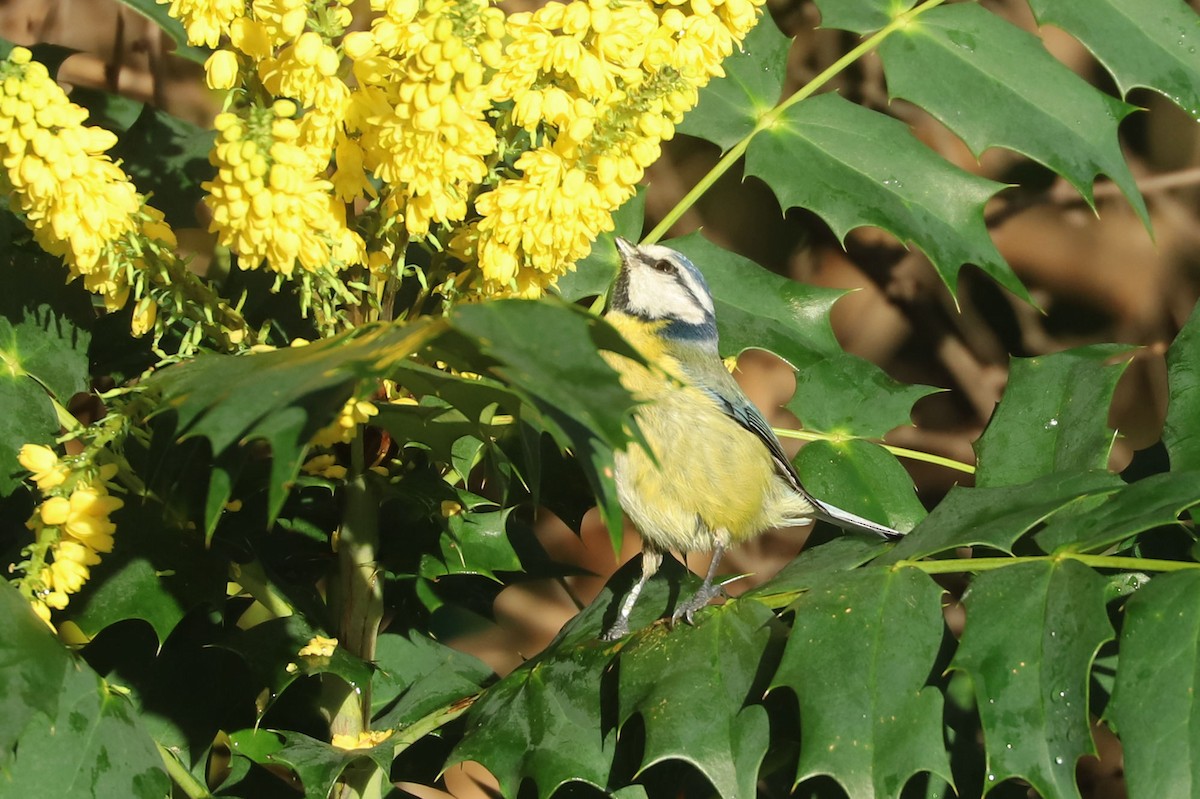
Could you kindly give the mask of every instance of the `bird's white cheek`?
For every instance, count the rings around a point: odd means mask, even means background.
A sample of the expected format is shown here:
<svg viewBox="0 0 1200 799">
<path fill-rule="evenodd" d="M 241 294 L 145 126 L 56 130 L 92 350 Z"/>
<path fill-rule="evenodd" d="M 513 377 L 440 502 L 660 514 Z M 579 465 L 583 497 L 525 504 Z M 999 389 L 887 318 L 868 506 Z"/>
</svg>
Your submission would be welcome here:
<svg viewBox="0 0 1200 799">
<path fill-rule="evenodd" d="M 706 310 L 698 306 L 688 291 L 671 276 L 655 272 L 647 271 L 635 276 L 629 286 L 629 303 L 632 310 L 651 318 L 666 318 L 677 319 L 690 324 L 702 324 L 707 321 Z"/>
</svg>

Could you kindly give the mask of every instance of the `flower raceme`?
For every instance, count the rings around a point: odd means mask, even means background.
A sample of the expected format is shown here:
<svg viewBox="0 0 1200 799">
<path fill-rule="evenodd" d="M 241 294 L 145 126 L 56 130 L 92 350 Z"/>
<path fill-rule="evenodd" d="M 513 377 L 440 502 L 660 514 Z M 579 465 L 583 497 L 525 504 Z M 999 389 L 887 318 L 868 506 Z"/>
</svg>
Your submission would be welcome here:
<svg viewBox="0 0 1200 799">
<path fill-rule="evenodd" d="M 326 164 L 318 161 L 312 150 L 301 146 L 301 126 L 292 118 L 297 108 L 290 100 L 277 100 L 270 109 L 252 109 L 245 119 L 227 112 L 217 117 L 218 140 L 211 159 L 218 171 L 214 179 L 202 185 L 209 191 L 208 203 L 213 213 L 212 228 L 219 233 L 219 242 L 238 251 L 243 268 L 256 268 L 264 262 L 279 274 L 290 275 L 297 264 L 310 272 L 362 263 L 365 258 L 362 239 L 347 227 L 344 207 L 334 198 L 332 182 L 320 175 Z"/>
<path fill-rule="evenodd" d="M 9 199 L 10 207 L 20 214 L 40 248 L 62 259 L 72 278 L 81 278 L 86 289 L 102 297 L 107 310 L 120 309 L 133 297 L 132 331 L 139 336 L 158 326 L 160 304 L 165 302 L 174 317 L 185 316 L 209 325 L 215 316 L 225 325 L 220 337 L 230 344 L 244 337 L 244 321 L 226 305 L 215 301 L 209 308 L 194 308 L 195 298 L 207 296 L 206 291 L 175 255 L 176 238 L 161 212 L 150 205 L 118 165 L 107 154 L 117 137 L 102 128 L 86 125 L 87 111 L 71 102 L 43 65 L 33 60 L 30 50 L 16 46 L 0 64 L 0 189 Z"/>
<path fill-rule="evenodd" d="M 90 577 L 90 567 L 100 563 L 100 554 L 112 552 L 116 528 L 109 516 L 124 505 L 123 501 L 109 493 L 110 482 L 118 470 L 114 463 L 96 467 L 87 462 L 73 465 L 60 460 L 56 452 L 47 446 L 27 444 L 20 449 L 18 459 L 45 497 L 26 524 L 35 534 L 35 542 L 24 550 L 28 559 L 21 565 L 26 576 L 18 582 L 40 618 L 50 625 L 51 611 L 67 607 L 70 595 L 78 592 Z"/>
<path fill-rule="evenodd" d="M 483 295 L 539 295 L 587 254 L 596 235 L 612 229 L 612 213 L 627 200 L 705 84 L 758 20 L 761 0 L 574 0 L 508 16 L 485 0 L 372 0 L 370 28 L 347 33 L 351 20 L 346 0 L 163 0 L 183 23 L 193 44 L 223 45 L 206 66 L 210 86 L 231 91 L 212 160 L 220 173 L 209 185 L 214 231 L 252 268 L 262 264 L 284 276 L 319 261 L 336 267 L 369 261 L 375 277 L 391 259 L 374 254 L 398 251 L 410 240 L 421 240 L 462 262 L 459 289 Z M 297 150 L 279 161 L 296 173 L 295 192 L 276 190 L 262 169 L 277 142 Z M 357 227 L 314 197 L 323 191 L 358 214 L 369 212 L 388 222 Z M 296 115 L 278 114 L 277 100 L 294 102 Z M 287 222 L 297 208 L 305 222 Z"/>
</svg>

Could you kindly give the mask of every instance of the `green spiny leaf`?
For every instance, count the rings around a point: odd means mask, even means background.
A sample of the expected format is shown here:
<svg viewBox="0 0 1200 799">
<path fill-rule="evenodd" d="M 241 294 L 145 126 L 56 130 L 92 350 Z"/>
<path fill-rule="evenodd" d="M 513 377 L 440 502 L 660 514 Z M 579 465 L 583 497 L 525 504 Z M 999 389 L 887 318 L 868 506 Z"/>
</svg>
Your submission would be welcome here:
<svg viewBox="0 0 1200 799">
<path fill-rule="evenodd" d="M 1056 516 L 1045 529 L 1035 536 L 1035 541 L 1046 552 L 1087 552 L 1101 550 L 1141 532 L 1176 523 L 1184 510 L 1200 504 L 1200 471 L 1182 471 L 1154 475 L 1129 485 L 1081 512 Z"/>
<path fill-rule="evenodd" d="M 238 730 L 230 735 L 233 753 L 261 765 L 286 766 L 294 772 L 303 786 L 305 799 L 327 799 L 337 780 L 359 759 L 369 758 L 386 771 L 390 766 L 393 746 L 386 741 L 369 748 L 348 750 L 333 747 L 328 743 L 294 731 L 255 729 Z"/>
<path fill-rule="evenodd" d="M 844 354 L 836 340 L 828 316 L 835 301 L 846 292 L 839 290 L 807 286 L 776 275 L 747 259 L 723 249 L 696 233 L 665 243 L 687 256 L 703 273 L 713 294 L 720 337 L 720 351 L 723 356 L 737 355 L 749 348 L 764 349 L 781 357 L 796 369 L 802 370 L 824 359 Z"/>
<path fill-rule="evenodd" d="M 999 15 L 971 2 L 934 8 L 886 39 L 880 47 L 890 95 L 916 103 L 956 133 L 978 157 L 988 147 L 1001 146 L 1027 155 L 1064 176 L 1091 204 L 1093 181 L 1098 174 L 1107 174 L 1120 188 L 1145 224 L 1149 226 L 1148 212 L 1122 154 L 1117 137 L 1118 125 L 1134 108 L 1095 89 L 1047 52 L 1039 39 L 1003 20 Z"/>
<path fill-rule="evenodd" d="M 57 260 L 16 250 L 0 260 L 0 275 L 7 289 L 0 293 L 0 495 L 9 495 L 19 484 L 24 471 L 17 461 L 18 449 L 26 443 L 51 444 L 60 426 L 50 397 L 65 405 L 75 393 L 88 390 L 88 349 L 91 339 L 92 313 L 86 293 L 79 284 L 64 285 L 65 270 Z"/>
<path fill-rule="evenodd" d="M 1187 322 L 1167 352 L 1168 386 L 1168 405 L 1162 440 L 1170 453 L 1171 467 L 1176 470 L 1200 468 L 1200 426 L 1195 423 L 1200 417 L 1200 304 L 1197 304 Z"/>
<path fill-rule="evenodd" d="M 33 611 L 28 601 L 6 582 L 0 586 L 0 768 L 5 768 L 11 759 L 13 747 L 24 731 L 39 716 L 52 719 L 57 718 L 60 699 L 59 695 L 67 668 L 73 668 L 68 652 Z"/>
<path fill-rule="evenodd" d="M 796 783 L 823 774 L 836 779 L 851 796 L 863 799 L 898 796 L 912 775 L 925 771 L 953 781 L 942 741 L 942 697 L 937 689 L 926 685 L 943 637 L 942 589 L 916 569 L 862 569 L 825 583 L 800 597 L 793 605 L 795 622 L 771 688 L 790 687 L 799 700 L 802 735 Z"/>
<path fill-rule="evenodd" d="M 645 750 L 639 773 L 661 761 L 676 759 L 690 762 L 710 780 L 720 797 L 749 799 L 757 795 L 758 770 L 771 738 L 766 710 L 754 701 L 753 685 L 771 637 L 772 612 L 758 602 L 738 601 L 704 614 L 695 626 L 681 625 L 671 630 L 658 625 L 644 632 L 622 650 L 619 663 L 619 715 L 622 726 L 634 713 L 641 716 L 645 729 Z M 708 701 L 697 702 L 696 688 L 703 685 Z"/>
<path fill-rule="evenodd" d="M 912 530 L 927 514 L 915 493 L 912 478 L 895 457 L 878 445 L 859 439 L 840 441 L 813 441 L 804 446 L 794 460 L 794 464 L 806 487 L 812 494 L 839 507 L 902 531 Z"/>
<path fill-rule="evenodd" d="M 371 682 L 371 707 L 373 726 L 377 729 L 400 728 L 451 702 L 477 692 L 492 675 L 491 669 L 473 656 L 460 652 L 414 631 L 407 636 L 391 634 L 380 635 L 376 642 L 375 669 Z"/>
<path fill-rule="evenodd" d="M 1033 358 L 1013 358 L 1005 394 L 976 447 L 978 458 L 977 485 L 984 487 L 1023 484 L 1036 477 L 1060 472 L 1105 469 L 1115 435 L 1106 425 L 1108 410 L 1116 384 L 1129 362 L 1127 345 L 1100 344 Z"/>
<path fill-rule="evenodd" d="M 766 601 L 772 597 L 808 591 L 828 581 L 840 581 L 843 577 L 842 573 L 856 568 L 878 556 L 890 545 L 877 535 L 844 535 L 824 544 L 806 549 L 768 581 L 745 595 L 758 597 Z"/>
<path fill-rule="evenodd" d="M 968 488 L 956 485 L 923 522 L 880 559 L 880 563 L 893 563 L 907 559 L 915 560 L 965 546 L 983 546 L 1009 553 L 1018 539 L 1042 522 L 1065 509 L 1071 509 L 1092 498 L 1114 493 L 1126 484 L 1118 477 L 1103 471 L 1069 472 L 1046 476 L 1018 486 Z"/>
<path fill-rule="evenodd" d="M 1089 716 L 1088 691 L 1090 666 L 1100 646 L 1113 637 L 1104 605 L 1104 580 L 1092 570 L 1074 561 L 1022 563 L 978 575 L 966 597 L 967 623 L 951 668 L 966 671 L 972 679 L 984 732 L 989 786 L 1010 778 L 1025 778 L 1045 799 L 1079 798 L 1074 776 L 1078 757 L 1094 753 Z"/>
<path fill-rule="evenodd" d="M 847 355 L 841 358 L 831 358 L 817 362 L 798 372 L 796 393 L 787 406 L 804 424 L 805 428 L 837 435 L 844 434 L 872 438 L 882 438 L 894 428 L 912 426 L 911 411 L 917 400 L 939 391 L 929 386 L 900 384 L 880 369 L 866 369 L 859 358 Z M 834 393 L 827 389 L 833 384 L 840 389 Z"/>
<path fill-rule="evenodd" d="M 164 528 L 157 508 L 140 503 L 132 504 L 114 514 L 119 543 L 100 563 L 91 567 L 91 577 L 78 596 L 74 597 L 67 611 L 68 616 L 88 637 L 94 637 L 110 625 L 129 619 L 141 619 L 151 625 L 161 645 L 188 612 L 205 603 L 217 603 L 224 597 L 228 576 L 227 564 L 214 552 L 206 548 L 197 532 Z"/>
<path fill-rule="evenodd" d="M 873 32 L 884 27 L 895 17 L 916 5 L 916 0 L 816 0 L 816 4 L 821 13 L 821 26 L 861 33 Z"/>
<path fill-rule="evenodd" d="M 797 391 L 789 406 L 807 427 L 837 430 L 863 436 L 880 436 L 897 426 L 909 424 L 912 403 L 935 389 L 905 385 L 891 379 L 876 365 L 845 352 L 838 343 L 828 319 L 832 304 L 846 292 L 809 286 L 773 274 L 745 258 L 721 249 L 696 233 L 667 243 L 687 256 L 704 274 L 714 297 L 722 355 L 737 355 L 749 348 L 760 348 L 778 355 L 797 370 Z M 807 378 L 814 371 L 821 379 Z"/>
<path fill-rule="evenodd" d="M 470 759 L 483 764 L 497 779 L 504 796 L 514 796 L 525 778 L 535 781 L 537 797 L 544 799 L 568 782 L 577 781 L 607 789 L 615 748 L 614 736 L 603 720 L 613 698 L 611 685 L 600 677 L 620 646 L 598 641 L 600 634 L 614 620 L 620 602 L 640 572 L 640 561 L 636 557 L 619 570 L 596 600 L 565 626 L 556 639 L 541 653 L 486 690 L 470 711 L 464 736 L 447 761 L 447 767 Z M 657 575 L 645 587 L 631 617 L 631 629 L 640 629 L 664 614 L 673 599 L 696 587 L 699 581 L 672 558 L 667 558 Z"/>
<path fill-rule="evenodd" d="M 455 329 L 472 337 L 479 345 L 483 355 L 497 362 L 489 371 L 526 396 L 541 399 L 545 405 L 577 421 L 610 447 L 619 447 L 627 441 L 625 426 L 634 404 L 632 398 L 619 383 L 616 372 L 600 357 L 597 347 L 637 357 L 615 331 L 601 321 L 571 306 L 544 301 L 501 300 L 495 302 L 457 307 L 451 318 Z"/>
<path fill-rule="evenodd" d="M 315 654 L 300 656 L 300 652 L 315 636 L 324 635 L 303 616 L 293 615 L 287 617 L 271 619 L 244 630 L 235 629 L 220 646 L 239 655 L 262 685 L 270 691 L 270 698 L 273 703 L 284 690 L 299 678 L 317 674 L 334 674 L 352 687 L 364 690 L 372 681 L 372 666 L 338 645 L 328 657 Z"/>
<path fill-rule="evenodd" d="M 536 796 L 546 798 L 567 782 L 580 781 L 602 789 L 606 785 L 614 750 L 614 737 L 605 734 L 602 722 L 600 674 L 612 656 L 612 650 L 594 641 L 599 632 L 591 631 L 582 642 L 577 638 L 565 639 L 488 689 L 470 711 L 465 735 L 448 760 L 448 766 L 467 760 L 479 761 L 496 777 L 504 796 L 515 796 L 523 779 L 530 778 L 536 783 Z"/>
<path fill-rule="evenodd" d="M 421 322 L 403 326 L 372 326 L 303 347 L 237 356 L 209 354 L 162 370 L 148 379 L 144 385 L 162 392 L 162 408 L 174 411 L 176 439 L 201 438 L 208 441 L 214 458 L 220 460 L 228 449 L 257 439 L 267 440 L 273 456 L 269 487 L 269 519 L 277 516 L 299 467 L 302 455 L 314 433 L 332 421 L 365 376 L 387 376 L 394 367 L 444 329 L 441 323 Z M 215 520 L 208 518 L 206 528 Z"/>
<path fill-rule="evenodd" d="M 905 124 L 829 93 L 808 99 L 788 108 L 776 122 L 752 140 L 747 152 L 746 173 L 760 177 L 772 188 L 785 208 L 805 207 L 822 217 L 841 241 L 856 227 L 873 226 L 889 231 L 903 243 L 915 243 L 926 253 L 948 287 L 954 291 L 962 264 L 973 263 L 1014 294 L 1026 299 L 1027 293 L 991 241 L 983 222 L 984 203 L 1004 186 L 970 174 L 950 164 L 915 138 Z"/>
<path fill-rule="evenodd" d="M 129 797 L 133 799 L 161 799 L 171 792 L 171 782 L 164 770 L 160 755 L 129 700 L 121 689 L 105 681 L 82 662 L 71 662 L 55 690 L 58 695 L 58 714 L 54 717 L 42 717 L 28 726 L 17 745 L 17 754 L 4 778 L 4 793 L 13 796 L 51 796 L 63 799 L 90 799 L 94 797 Z"/>
<path fill-rule="evenodd" d="M 1195 701 L 1200 688 L 1200 613 L 1200 570 L 1191 570 L 1157 577 L 1136 593 L 1126 606 L 1115 691 L 1106 715 L 1116 724 L 1123 744 L 1125 777 L 1130 797 L 1194 796 L 1200 784 L 1200 705 Z"/>
<path fill-rule="evenodd" d="M 697 106 L 685 116 L 678 128 L 680 132 L 710 141 L 727 150 L 753 131 L 759 120 L 779 103 L 786 73 L 787 54 L 792 40 L 783 35 L 768 14 L 747 35 L 740 50 L 723 61 L 724 77 L 713 80 L 701 90 Z"/>
<path fill-rule="evenodd" d="M 1080 40 L 1112 74 L 1123 96 L 1136 87 L 1146 87 L 1161 93 L 1195 118 L 1200 120 L 1200 59 L 1197 55 L 1197 41 L 1200 37 L 1200 16 L 1182 0 L 1029 0 L 1040 25 L 1052 24 L 1061 28 Z"/>
</svg>

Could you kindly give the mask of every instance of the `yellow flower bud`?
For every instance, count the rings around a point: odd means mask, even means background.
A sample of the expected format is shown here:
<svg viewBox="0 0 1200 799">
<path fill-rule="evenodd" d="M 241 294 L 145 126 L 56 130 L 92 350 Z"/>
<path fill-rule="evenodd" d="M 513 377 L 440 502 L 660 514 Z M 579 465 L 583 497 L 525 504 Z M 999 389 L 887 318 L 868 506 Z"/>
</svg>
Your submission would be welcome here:
<svg viewBox="0 0 1200 799">
<path fill-rule="evenodd" d="M 43 502 L 39 508 L 39 513 L 44 524 L 51 526 L 56 526 L 64 524 L 67 520 L 71 509 L 69 500 L 63 497 L 52 497 Z"/>
<path fill-rule="evenodd" d="M 206 84 L 211 88 L 217 90 L 230 90 L 238 83 L 239 67 L 237 55 L 229 50 L 216 50 L 207 60 L 205 64 L 205 72 Z"/>
<path fill-rule="evenodd" d="M 131 326 L 131 331 L 135 337 L 139 337 L 153 329 L 156 320 L 158 305 L 148 296 L 143 296 L 138 302 L 134 310 Z"/>
<path fill-rule="evenodd" d="M 353 60 L 360 60 L 376 53 L 378 48 L 374 39 L 370 33 L 365 31 L 355 31 L 346 35 L 342 41 L 343 48 L 347 56 Z"/>
<path fill-rule="evenodd" d="M 29 471 L 39 490 L 44 491 L 57 487 L 64 482 L 69 472 L 60 462 L 56 453 L 51 449 L 42 445 L 26 444 L 19 450 L 18 459 L 21 466 Z"/>
</svg>

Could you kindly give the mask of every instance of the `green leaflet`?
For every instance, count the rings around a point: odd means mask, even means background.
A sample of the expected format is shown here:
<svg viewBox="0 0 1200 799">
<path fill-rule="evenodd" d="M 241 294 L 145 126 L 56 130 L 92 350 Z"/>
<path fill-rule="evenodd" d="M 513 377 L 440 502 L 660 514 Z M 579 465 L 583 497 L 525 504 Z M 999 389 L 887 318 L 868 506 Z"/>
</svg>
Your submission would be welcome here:
<svg viewBox="0 0 1200 799">
<path fill-rule="evenodd" d="M 294 773 L 303 786 L 305 799 L 327 799 L 336 782 L 357 760 L 370 758 L 386 771 L 391 761 L 392 745 L 386 741 L 366 749 L 346 750 L 333 747 L 328 743 L 297 732 L 254 728 L 231 733 L 230 738 L 234 754 L 261 765 L 286 766 Z"/>
<path fill-rule="evenodd" d="M 1196 118 L 1200 120 L 1200 56 L 1197 49 L 1200 38 L 1200 16 L 1182 0 L 1029 0 L 1040 25 L 1056 25 L 1079 39 L 1111 73 L 1124 97 L 1135 87 L 1147 87 L 1159 92 Z"/>
<path fill-rule="evenodd" d="M 783 208 L 804 207 L 819 215 L 842 241 L 853 228 L 871 226 L 886 230 L 906 245 L 915 244 L 929 257 L 945 284 L 954 292 L 962 264 L 973 263 L 1014 294 L 1025 299 L 1027 292 L 993 245 L 983 221 L 984 204 L 1004 186 L 958 169 L 918 141 L 904 123 L 847 101 L 837 94 L 826 93 L 791 106 L 773 124 L 753 139 L 747 151 L 746 173 L 763 179 L 775 192 Z"/>
<path fill-rule="evenodd" d="M 475 692 L 492 676 L 492 670 L 473 656 L 460 652 L 419 633 L 414 632 L 407 635 L 389 634 L 381 635 L 377 640 L 374 671 L 371 679 L 372 723 L 376 729 L 399 729 L 416 721 L 426 714 Z"/>
<path fill-rule="evenodd" d="M 78 595 L 73 597 L 66 614 L 89 637 L 95 636 L 112 624 L 129 619 L 142 619 L 152 627 L 159 643 L 163 643 L 188 612 L 207 602 L 215 605 L 223 599 L 228 579 L 228 565 L 218 553 L 204 547 L 201 537 L 194 531 L 164 528 L 154 506 L 138 502 L 123 507 L 114 516 L 120 542 L 99 564 L 91 567 L 91 578 Z"/>
<path fill-rule="evenodd" d="M 793 462 L 806 488 L 815 496 L 844 509 L 903 531 L 912 530 L 927 514 L 915 493 L 912 479 L 896 457 L 880 446 L 860 439 L 841 441 L 815 441 L 805 444 Z"/>
<path fill-rule="evenodd" d="M 1104 605 L 1104 581 L 1093 570 L 1070 560 L 1019 564 L 978 575 L 966 599 L 967 625 L 951 667 L 967 672 L 972 679 L 984 733 L 987 762 L 986 788 L 1015 776 L 1026 780 L 1046 799 L 1079 798 L 1074 769 L 1080 756 L 1094 753 L 1088 709 L 1088 673 L 1098 648 L 1113 637 Z"/>
<path fill-rule="evenodd" d="M 851 103 L 833 93 L 802 100 L 757 132 L 746 151 L 746 174 L 760 177 L 775 192 L 784 209 L 796 206 L 811 210 L 823 218 L 841 240 L 855 227 L 874 226 L 888 231 L 906 244 L 913 243 L 926 253 L 953 292 L 963 263 L 975 264 L 1016 295 L 1027 298 L 1025 290 L 994 247 L 983 223 L 983 203 L 1004 186 L 957 169 L 918 141 L 903 123 Z M 700 105 L 683 121 L 680 131 L 714 141 L 727 150 L 755 131 L 780 100 L 788 42 L 767 19 L 751 33 L 743 50 L 725 61 L 726 77 L 713 81 L 702 91 Z M 857 19 L 859 11 L 847 11 Z"/>
<path fill-rule="evenodd" d="M 696 626 L 680 625 L 671 630 L 658 626 L 646 631 L 620 652 L 619 716 L 622 726 L 635 713 L 641 716 L 645 727 L 645 750 L 639 773 L 663 760 L 686 759 L 704 774 L 724 799 L 751 799 L 757 795 L 758 769 L 767 751 L 770 735 L 766 710 L 754 700 L 762 693 L 754 690 L 760 665 L 772 638 L 772 613 L 760 603 L 734 601 L 703 615 Z M 697 702 L 696 687 L 703 686 L 709 701 Z"/>
<path fill-rule="evenodd" d="M 1200 505 L 1200 470 L 1163 473 L 1148 477 L 1124 487 L 1101 502 L 1079 512 L 1057 516 L 1034 539 L 1044 551 L 1055 553 L 1066 551 L 1077 552 L 1100 551 L 1144 531 L 1176 523 L 1183 510 Z"/>
<path fill-rule="evenodd" d="M 1163 434 L 1163 441 L 1170 455 L 1171 467 L 1176 470 L 1200 468 L 1200 426 L 1195 423 L 1200 417 L 1200 304 L 1193 309 L 1189 319 L 1167 352 L 1168 384 L 1168 405 Z"/>
<path fill-rule="evenodd" d="M 1003 398 L 976 446 L 979 461 L 976 484 L 982 487 L 1023 484 L 1038 476 L 1076 470 L 1106 469 L 1115 432 L 1107 427 L 1107 413 L 1117 382 L 1129 362 L 1127 345 L 1101 344 L 1038 357 L 1012 359 L 1008 384 Z"/>
<path fill-rule="evenodd" d="M 778 276 L 746 259 L 717 247 L 696 233 L 667 243 L 689 257 L 703 272 L 714 296 L 722 355 L 736 355 L 751 347 L 777 354 L 797 370 L 797 391 L 788 405 L 807 428 L 877 438 L 896 427 L 911 424 L 910 412 L 914 401 L 937 390 L 923 386 L 904 385 L 888 377 L 878 366 L 844 351 L 834 337 L 828 314 L 843 291 L 809 286 Z"/>
<path fill-rule="evenodd" d="M 442 323 L 423 322 L 405 326 L 376 325 L 306 346 L 238 356 L 207 354 L 157 372 L 144 383 L 161 394 L 161 408 L 173 410 L 173 440 L 204 439 L 212 453 L 213 465 L 205 513 L 205 529 L 211 537 L 223 506 L 229 500 L 241 463 L 251 457 L 241 445 L 261 438 L 269 444 L 272 456 L 269 485 L 268 519 L 273 520 L 278 515 L 311 437 L 332 420 L 356 390 L 361 377 L 386 375 L 393 365 L 404 360 L 441 330 Z M 163 463 L 173 459 L 169 446 L 159 441 L 157 457 Z"/>
<path fill-rule="evenodd" d="M 796 783 L 818 775 L 831 776 L 855 799 L 896 798 L 911 776 L 924 770 L 953 782 L 942 740 L 942 696 L 936 687 L 925 686 L 943 638 L 941 590 L 929 577 L 913 569 L 892 570 L 867 568 L 819 585 L 793 603 L 794 622 L 782 659 L 771 685 L 773 691 L 785 686 L 795 692 L 800 707 L 801 747 Z"/>
<path fill-rule="evenodd" d="M 0 496 L 9 494 L 20 485 L 25 473 L 17 461 L 17 454 L 24 443 L 51 445 L 61 427 L 51 399 L 65 406 L 75 393 L 88 390 L 88 350 L 92 336 L 92 313 L 85 289 L 78 283 L 64 286 L 65 270 L 56 259 L 14 248 L 0 262 L 0 276 L 6 288 L 0 295 Z"/>
<path fill-rule="evenodd" d="M 1200 570 L 1158 576 L 1135 594 L 1126 606 L 1115 691 L 1105 715 L 1115 723 L 1123 741 L 1125 772 L 1129 795 L 1135 797 L 1193 796 L 1200 784 L 1200 705 L 1194 700 L 1200 687 L 1200 615 L 1195 611 L 1200 601 Z"/>
<path fill-rule="evenodd" d="M 1122 119 L 1136 109 L 1095 89 L 1044 50 L 1040 40 L 1010 24 L 977 4 L 965 3 L 935 7 L 886 39 L 880 48 L 891 96 L 915 102 L 956 133 L 977 156 L 991 146 L 1001 146 L 1027 155 L 1064 176 L 1088 202 L 1092 202 L 1092 182 L 1098 174 L 1108 175 L 1121 189 L 1144 223 L 1149 226 L 1148 212 L 1118 145 L 1117 128 Z"/>
<path fill-rule="evenodd" d="M 1107 472 L 1098 470 L 1089 472 L 1066 472 L 1041 477 L 1023 485 L 970 488 L 956 485 L 922 523 L 880 559 L 880 563 L 893 563 L 907 559 L 917 559 L 946 552 L 962 546 L 983 546 L 1009 554 L 1018 539 L 1055 514 L 1073 509 L 1079 504 L 1114 493 L 1125 485 L 1120 478 Z"/>
<path fill-rule="evenodd" d="M 12 749 L 27 728 L 40 718 L 51 719 L 57 718 L 64 676 L 69 668 L 73 668 L 68 653 L 34 613 L 28 601 L 9 585 L 4 583 L 0 588 L 0 663 L 4 664 L 0 672 L 0 768 L 7 767 L 12 757 Z"/>
<path fill-rule="evenodd" d="M 46 681 L 47 694 L 54 696 L 54 712 L 42 707 L 27 717 L 24 729 L 19 732 L 16 756 L 9 759 L 4 779 L 4 793 L 14 796 L 52 796 L 67 799 L 85 799 L 102 796 L 119 796 L 134 799 L 160 799 L 171 791 L 171 784 L 157 750 L 124 690 L 103 679 L 50 638 L 43 629 L 37 633 L 42 639 L 34 642 L 39 668 L 47 671 L 35 679 Z M 32 624 L 41 625 L 28 607 L 16 611 Z M 1 751 L 6 758 L 10 752 L 8 740 Z M 58 652 L 47 652 L 47 640 Z M 6 639 L 5 646 L 19 642 Z M 5 587 L 2 594 L 14 594 Z"/>
<path fill-rule="evenodd" d="M 768 15 L 748 33 L 741 49 L 726 59 L 723 65 L 725 76 L 712 81 L 701 91 L 698 104 L 677 127 L 680 132 L 710 141 L 727 151 L 752 132 L 762 117 L 773 109 L 780 100 L 786 73 L 786 59 L 792 40 L 782 34 Z"/>
</svg>

